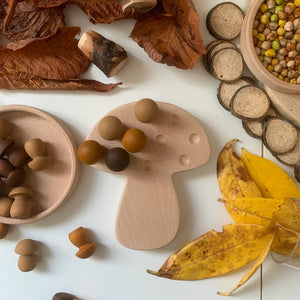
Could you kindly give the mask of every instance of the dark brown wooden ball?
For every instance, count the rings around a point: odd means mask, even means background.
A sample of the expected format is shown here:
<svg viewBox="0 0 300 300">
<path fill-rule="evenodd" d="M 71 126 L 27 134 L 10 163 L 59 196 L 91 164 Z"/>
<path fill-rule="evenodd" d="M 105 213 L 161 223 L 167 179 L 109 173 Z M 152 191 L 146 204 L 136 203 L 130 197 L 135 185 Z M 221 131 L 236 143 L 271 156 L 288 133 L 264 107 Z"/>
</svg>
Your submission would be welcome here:
<svg viewBox="0 0 300 300">
<path fill-rule="evenodd" d="M 128 152 L 122 148 L 116 147 L 117 148 L 113 148 L 107 151 L 105 158 L 105 160 L 107 167 L 111 170 L 115 172 L 119 172 L 125 170 L 128 166 L 130 161 L 130 157 Z"/>
<path fill-rule="evenodd" d="M 104 148 L 97 142 L 93 140 L 87 140 L 82 143 L 79 146 L 77 151 L 79 160 L 84 163 L 90 165 L 97 163 L 102 157 L 104 153 Z"/>
</svg>

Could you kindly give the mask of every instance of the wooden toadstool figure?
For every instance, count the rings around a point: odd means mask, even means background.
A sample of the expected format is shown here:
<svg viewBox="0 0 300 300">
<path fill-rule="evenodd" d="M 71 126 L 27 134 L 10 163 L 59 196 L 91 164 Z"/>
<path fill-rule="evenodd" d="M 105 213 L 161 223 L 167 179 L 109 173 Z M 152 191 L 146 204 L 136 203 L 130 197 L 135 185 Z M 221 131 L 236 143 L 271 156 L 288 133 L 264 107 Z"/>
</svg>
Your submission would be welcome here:
<svg viewBox="0 0 300 300">
<path fill-rule="evenodd" d="M 157 101 L 158 110 L 154 119 L 150 122 L 143 122 L 138 120 L 134 113 L 136 102 L 119 106 L 107 115 L 116 117 L 121 120 L 125 128 L 137 128 L 144 132 L 147 138 L 147 143 L 142 151 L 135 153 L 130 153 L 130 162 L 127 168 L 119 172 L 128 178 L 120 202 L 116 219 L 115 228 L 116 237 L 121 244 L 132 249 L 147 250 L 160 248 L 170 243 L 177 234 L 180 224 L 180 212 L 178 200 L 172 179 L 173 174 L 199 167 L 208 161 L 210 157 L 210 146 L 207 135 L 197 120 L 186 111 L 172 104 Z M 108 149 L 123 147 L 121 138 L 112 141 L 104 139 L 99 133 L 98 128 L 100 120 L 89 133 L 87 139 L 96 141 Z M 105 164 L 105 160 L 101 160 L 92 167 L 108 172 L 113 172 Z"/>
</svg>

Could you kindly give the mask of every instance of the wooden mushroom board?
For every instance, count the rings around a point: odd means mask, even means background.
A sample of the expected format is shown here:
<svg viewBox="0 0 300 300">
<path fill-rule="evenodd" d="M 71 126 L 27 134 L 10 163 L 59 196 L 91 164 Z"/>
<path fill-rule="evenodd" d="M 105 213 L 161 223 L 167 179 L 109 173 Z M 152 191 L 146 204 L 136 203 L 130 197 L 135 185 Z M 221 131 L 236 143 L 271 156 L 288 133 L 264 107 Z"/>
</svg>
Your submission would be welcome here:
<svg viewBox="0 0 300 300">
<path fill-rule="evenodd" d="M 19 224 L 28 223 L 39 220 L 47 216 L 58 208 L 71 194 L 76 184 L 78 176 L 79 168 L 76 153 L 76 146 L 73 138 L 62 122 L 44 111 L 29 106 L 21 105 L 9 105 L 5 106 L 0 106 L 0 117 L 8 121 L 12 126 L 11 138 L 15 141 L 15 146 L 23 146 L 28 139 L 39 138 L 46 143 L 47 154 L 53 157 L 53 161 L 50 167 L 41 171 L 33 171 L 26 167 L 26 176 L 23 185 L 28 187 L 33 190 L 34 195 L 32 199 L 32 213 L 31 217 L 24 219 L 19 219 L 7 217 L 0 217 L 0 222 L 10 224 Z"/>
<path fill-rule="evenodd" d="M 147 135 L 147 145 L 140 153 L 130 154 L 130 163 L 128 168 L 121 172 L 128 177 L 118 209 L 115 228 L 116 236 L 120 243 L 128 248 L 144 250 L 155 249 L 165 246 L 175 237 L 180 225 L 180 211 L 176 193 L 172 180 L 172 174 L 196 168 L 207 162 L 210 156 L 210 146 L 207 135 L 197 120 L 189 113 L 175 105 L 161 102 L 157 102 L 159 111 L 154 121 L 146 124 L 139 122 L 134 115 L 134 103 L 129 103 L 116 108 L 107 114 L 120 118 L 126 128 L 139 128 Z M 98 122 L 86 138 L 97 141 L 106 148 L 123 147 L 120 140 L 111 142 L 103 139 L 98 133 Z M 102 161 L 92 166 L 98 169 L 111 173 Z"/>
</svg>

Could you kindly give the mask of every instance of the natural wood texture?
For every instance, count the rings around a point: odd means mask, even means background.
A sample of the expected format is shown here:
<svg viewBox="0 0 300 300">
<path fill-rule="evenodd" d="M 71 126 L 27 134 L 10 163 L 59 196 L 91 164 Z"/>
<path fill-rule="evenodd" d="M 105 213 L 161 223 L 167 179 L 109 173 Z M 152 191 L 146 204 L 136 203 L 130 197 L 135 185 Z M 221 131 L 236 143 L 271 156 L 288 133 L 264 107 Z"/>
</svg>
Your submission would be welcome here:
<svg viewBox="0 0 300 300">
<path fill-rule="evenodd" d="M 108 77 L 114 76 L 124 65 L 127 59 L 127 54 L 125 50 L 119 45 L 114 42 L 107 39 L 95 31 L 89 30 L 84 33 L 80 39 L 78 45 L 79 48 L 85 55 L 91 61 Z"/>
<path fill-rule="evenodd" d="M 76 145 L 71 135 L 63 123 L 49 114 L 41 110 L 29 106 L 17 105 L 0 106 L 0 118 L 4 118 L 12 124 L 12 129 L 11 138 L 16 140 L 16 145 L 22 146 L 28 140 L 34 138 L 39 138 L 47 144 L 47 154 L 53 156 L 53 161 L 51 165 L 48 169 L 41 171 L 33 171 L 26 167 L 26 177 L 23 186 L 27 186 L 33 191 L 34 195 L 30 200 L 32 203 L 32 213 L 31 217 L 24 219 L 20 219 L 5 217 L 0 217 L 0 222 L 10 224 L 18 224 L 34 222 L 47 216 L 56 210 L 71 194 L 75 186 L 78 176 L 79 171 L 78 166 L 79 166 L 76 153 Z"/>
<path fill-rule="evenodd" d="M 283 93 L 276 91 L 272 89 L 265 85 L 265 89 L 271 100 L 274 106 L 280 114 L 294 125 L 298 127 L 299 130 L 300 128 L 300 95 Z"/>
<path fill-rule="evenodd" d="M 157 4 L 157 0 L 119 0 L 119 2 L 123 11 L 125 12 L 132 11 L 135 13 L 145 13 L 149 11 L 154 8 Z"/>
<path fill-rule="evenodd" d="M 139 128 L 147 135 L 147 144 L 142 152 L 130 154 L 130 163 L 127 169 L 120 173 L 127 176 L 127 180 L 119 206 L 115 227 L 116 236 L 120 243 L 126 247 L 134 249 L 156 249 L 164 246 L 173 240 L 180 226 L 180 211 L 176 193 L 171 177 L 175 173 L 199 167 L 208 161 L 210 154 L 210 145 L 206 133 L 196 119 L 186 111 L 172 104 L 157 102 L 159 111 L 154 121 L 146 124 L 138 121 L 134 115 L 134 103 L 129 103 L 116 108 L 107 114 L 118 117 L 127 128 Z M 109 141 L 103 139 L 98 132 L 98 121 L 86 139 L 94 139 L 107 148 L 122 147 L 121 140 Z M 111 173 L 102 160 L 92 167 Z"/>
</svg>

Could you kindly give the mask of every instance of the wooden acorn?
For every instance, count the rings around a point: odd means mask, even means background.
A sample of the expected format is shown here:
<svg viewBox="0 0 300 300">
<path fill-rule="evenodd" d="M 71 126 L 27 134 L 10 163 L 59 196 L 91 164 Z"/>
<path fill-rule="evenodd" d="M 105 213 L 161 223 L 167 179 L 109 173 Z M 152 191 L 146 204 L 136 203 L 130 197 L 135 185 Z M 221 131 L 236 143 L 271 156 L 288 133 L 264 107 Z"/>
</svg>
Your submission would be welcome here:
<svg viewBox="0 0 300 300">
<path fill-rule="evenodd" d="M 17 187 L 12 190 L 9 194 L 9 198 L 15 199 L 14 200 L 11 207 L 10 212 L 11 217 L 16 218 L 23 219 L 29 217 L 31 213 L 31 206 L 29 200 L 29 199 L 33 197 L 33 192 L 28 188 L 23 186 L 21 187 Z"/>
<path fill-rule="evenodd" d="M 16 245 L 15 249 L 15 253 L 21 256 L 19 257 L 18 262 L 18 266 L 19 270 L 23 272 L 27 272 L 31 271 L 36 267 L 37 263 L 37 258 L 35 253 L 38 249 L 38 243 L 35 241 L 31 239 L 25 239 L 21 241 Z"/>
<path fill-rule="evenodd" d="M 124 65 L 127 60 L 127 54 L 123 47 L 107 39 L 95 31 L 90 30 L 85 32 L 84 32 L 78 43 L 79 48 L 89 60 L 95 64 L 107 77 L 111 77 L 115 75 Z"/>
<path fill-rule="evenodd" d="M 25 150 L 26 152 L 32 159 L 33 160 L 28 163 L 28 167 L 32 169 L 33 170 L 43 170 L 47 168 L 51 165 L 52 161 L 52 157 L 48 155 L 44 154 L 46 153 L 46 146 L 44 142 L 40 139 L 39 138 L 35 138 L 35 139 L 28 140 L 24 145 Z"/>
<path fill-rule="evenodd" d="M 73 231 L 69 234 L 69 239 L 73 245 L 74 245 L 79 248 L 78 253 L 77 251 L 76 255 L 78 258 L 85 259 L 93 255 L 96 249 L 96 244 L 95 242 L 89 243 L 87 234 L 86 229 L 82 227 L 79 227 Z"/>
</svg>

